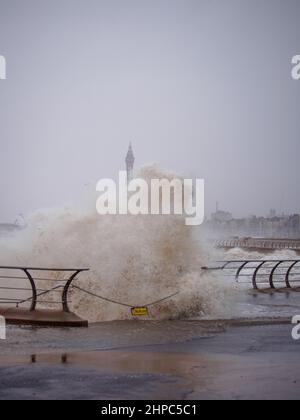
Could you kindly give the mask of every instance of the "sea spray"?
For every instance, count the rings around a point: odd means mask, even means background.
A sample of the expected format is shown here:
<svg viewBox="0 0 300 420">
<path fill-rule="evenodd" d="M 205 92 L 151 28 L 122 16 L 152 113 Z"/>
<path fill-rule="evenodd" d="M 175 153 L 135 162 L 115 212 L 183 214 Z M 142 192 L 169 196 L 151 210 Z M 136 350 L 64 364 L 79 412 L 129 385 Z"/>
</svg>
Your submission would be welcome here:
<svg viewBox="0 0 300 420">
<path fill-rule="evenodd" d="M 285 249 L 279 250 L 269 250 L 271 251 L 260 250 L 262 251 L 250 249 L 249 250 L 240 248 L 233 248 L 226 250 L 217 249 L 213 251 L 214 259 L 217 260 L 263 260 L 267 259 L 274 260 L 298 260 L 299 256 L 296 251 L 292 250 Z"/>
<path fill-rule="evenodd" d="M 208 257 L 199 242 L 193 238 L 193 227 L 186 227 L 184 216 L 149 216 L 99 216 L 94 209 L 81 211 L 66 207 L 60 210 L 38 211 L 29 217 L 27 228 L 14 237 L 0 242 L 1 257 L 3 264 L 55 267 L 75 267 L 90 268 L 90 272 L 81 275 L 76 284 L 85 289 L 131 306 L 146 305 L 178 291 L 178 295 L 169 300 L 150 307 L 150 317 L 156 319 L 169 319 L 207 315 L 213 315 L 223 311 L 230 305 L 234 287 L 226 285 L 213 274 L 201 271 L 201 267 L 207 264 Z M 130 308 L 100 300 L 74 289 L 71 293 L 71 308 L 78 314 L 92 322 L 131 318 Z M 146 179 L 168 176 L 152 167 L 143 169 L 140 175 Z"/>
</svg>

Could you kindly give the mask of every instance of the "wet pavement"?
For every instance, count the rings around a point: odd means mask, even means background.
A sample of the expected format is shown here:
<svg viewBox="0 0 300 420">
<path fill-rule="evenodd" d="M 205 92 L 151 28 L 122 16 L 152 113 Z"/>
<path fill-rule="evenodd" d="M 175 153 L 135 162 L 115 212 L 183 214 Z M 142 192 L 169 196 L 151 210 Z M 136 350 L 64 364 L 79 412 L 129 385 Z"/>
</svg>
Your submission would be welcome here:
<svg viewBox="0 0 300 420">
<path fill-rule="evenodd" d="M 195 322 L 181 324 L 174 320 L 173 322 L 139 326 L 134 323 L 123 328 L 128 340 L 124 348 L 90 351 L 62 352 L 52 347 L 52 353 L 40 352 L 29 352 L 25 354 L 1 354 L 0 359 L 0 399 L 150 399 L 300 399 L 300 370 L 299 359 L 300 341 L 293 341 L 291 335 L 292 325 L 266 325 L 247 327 L 231 327 L 203 332 L 203 327 Z M 141 343 L 137 333 L 145 329 L 150 339 L 147 345 Z M 176 339 L 175 330 L 186 331 L 186 335 Z M 101 326 L 93 326 L 93 333 L 101 332 Z M 162 331 L 167 331 L 169 327 L 170 334 L 163 338 Z M 65 333 L 56 330 L 57 335 Z M 129 330 L 135 331 L 130 335 Z"/>
<path fill-rule="evenodd" d="M 300 399 L 300 366 L 299 361 L 300 341 L 294 341 L 291 335 L 292 329 L 291 320 L 293 315 L 300 314 L 300 294 L 296 292 L 271 292 L 265 293 L 248 291 L 240 294 L 240 298 L 230 310 L 226 319 L 203 319 L 159 321 L 117 321 L 92 324 L 87 328 L 50 328 L 7 326 L 7 340 L 0 340 L 0 400 L 13 399 L 159 399 Z"/>
</svg>

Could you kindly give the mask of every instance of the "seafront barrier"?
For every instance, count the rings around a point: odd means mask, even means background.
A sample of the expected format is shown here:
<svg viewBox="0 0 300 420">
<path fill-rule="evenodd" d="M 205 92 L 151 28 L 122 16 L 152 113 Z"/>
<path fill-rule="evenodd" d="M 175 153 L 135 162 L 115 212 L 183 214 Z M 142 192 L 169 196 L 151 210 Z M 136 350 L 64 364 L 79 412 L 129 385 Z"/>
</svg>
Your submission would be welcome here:
<svg viewBox="0 0 300 420">
<path fill-rule="evenodd" d="M 68 268 L 43 268 L 7 266 L 0 266 L 0 316 L 5 317 L 7 323 L 14 324 L 24 324 L 48 326 L 83 327 L 88 327 L 88 322 L 80 318 L 70 311 L 69 304 L 69 292 L 73 282 L 81 273 L 89 271 L 88 269 Z"/>
<path fill-rule="evenodd" d="M 286 249 L 291 250 L 300 251 L 300 239 L 281 239 L 259 238 L 230 238 L 228 239 L 224 239 L 218 240 L 214 243 L 216 248 L 238 248 L 253 249 L 276 250 L 281 250 Z"/>
</svg>

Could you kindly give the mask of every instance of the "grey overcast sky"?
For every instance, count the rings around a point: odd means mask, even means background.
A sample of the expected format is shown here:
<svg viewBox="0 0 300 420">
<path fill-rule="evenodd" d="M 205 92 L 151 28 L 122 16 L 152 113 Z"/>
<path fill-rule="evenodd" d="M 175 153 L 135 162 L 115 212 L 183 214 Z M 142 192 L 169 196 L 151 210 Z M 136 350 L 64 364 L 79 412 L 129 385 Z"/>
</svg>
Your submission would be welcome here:
<svg viewBox="0 0 300 420">
<path fill-rule="evenodd" d="M 6 57 L 8 79 L 0 82 L 0 188 L 1 196 L 0 221 L 13 221 L 18 213 L 28 213 L 39 208 L 57 206 L 80 198 L 86 183 L 95 182 L 102 177 L 114 177 L 119 169 L 124 167 L 124 158 L 129 141 L 133 142 L 137 165 L 157 162 L 162 168 L 206 178 L 206 212 L 211 213 L 218 199 L 222 208 L 230 210 L 237 216 L 267 213 L 272 206 L 282 212 L 300 212 L 299 160 L 300 154 L 300 83 L 291 79 L 291 58 L 300 52 L 300 0 L 0 0 L 0 53 Z"/>
</svg>

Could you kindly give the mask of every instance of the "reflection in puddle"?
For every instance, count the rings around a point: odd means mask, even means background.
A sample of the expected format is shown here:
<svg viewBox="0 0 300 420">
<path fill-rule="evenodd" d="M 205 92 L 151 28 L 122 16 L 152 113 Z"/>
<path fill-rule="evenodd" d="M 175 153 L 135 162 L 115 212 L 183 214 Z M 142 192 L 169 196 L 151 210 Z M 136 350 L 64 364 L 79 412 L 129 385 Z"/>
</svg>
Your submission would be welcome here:
<svg viewBox="0 0 300 420">
<path fill-rule="evenodd" d="M 57 359 L 60 358 L 60 363 L 63 364 L 67 364 L 68 362 L 68 355 L 64 353 L 60 356 L 56 356 Z M 30 363 L 34 364 L 39 363 L 39 359 L 42 357 L 39 355 L 31 355 L 30 358 Z M 45 361 L 41 361 L 41 363 L 45 363 Z M 57 360 L 56 363 L 59 363 L 59 360 Z M 49 363 L 48 361 L 47 363 Z"/>
<path fill-rule="evenodd" d="M 1 355 L 0 360 L 0 366 L 33 365 L 49 365 L 53 366 L 66 365 L 71 368 L 90 368 L 108 372 L 116 372 L 140 374 L 156 373 L 159 374 L 167 374 L 183 376 L 190 376 L 191 370 L 200 369 L 204 366 L 207 367 L 214 364 L 209 355 L 191 354 L 192 353 L 144 352 L 104 351 L 94 352 L 47 354 L 15 355 Z"/>
<path fill-rule="evenodd" d="M 214 368 L 214 372 L 217 368 L 218 364 L 208 357 L 184 353 L 133 352 L 115 351 L 94 351 L 96 352 L 51 354 L 33 354 L 24 356 L 18 355 L 2 355 L 0 358 L 0 366 L 9 368 L 21 367 L 30 370 L 31 376 L 40 375 L 41 368 L 43 372 L 43 378 L 48 379 L 44 374 L 45 370 L 51 375 L 56 374 L 61 375 L 61 367 L 67 368 L 63 372 L 64 375 L 90 375 L 90 373 L 104 378 L 108 375 L 112 375 L 115 379 L 129 376 L 129 378 L 144 379 L 146 387 L 149 378 L 156 378 L 157 382 L 154 396 L 158 399 L 160 395 L 159 391 L 168 398 L 174 394 L 175 398 L 180 398 L 188 392 L 192 392 L 195 382 L 202 383 L 206 380 L 198 374 L 204 369 Z M 169 384 L 173 383 L 175 389 L 169 390 Z M 140 392 L 142 388 L 135 390 L 131 392 Z"/>
</svg>

